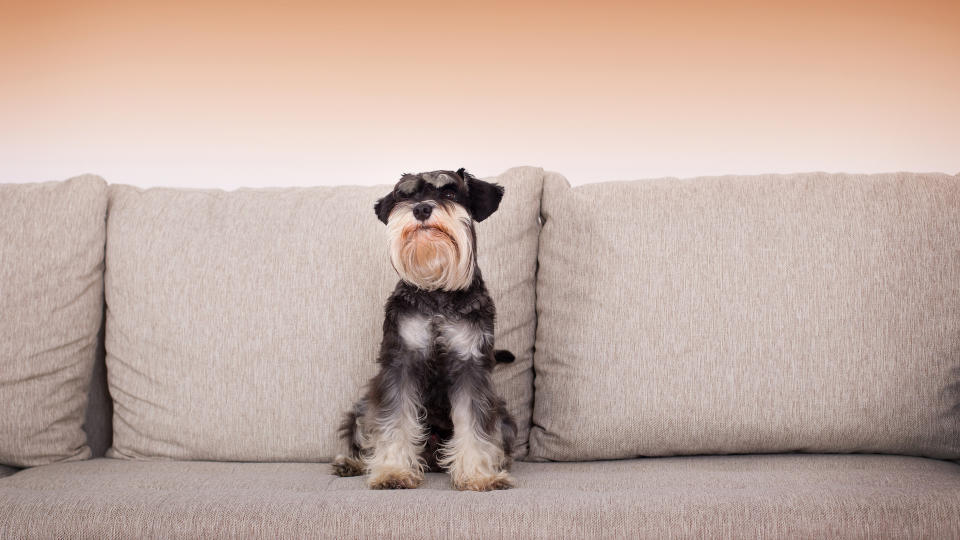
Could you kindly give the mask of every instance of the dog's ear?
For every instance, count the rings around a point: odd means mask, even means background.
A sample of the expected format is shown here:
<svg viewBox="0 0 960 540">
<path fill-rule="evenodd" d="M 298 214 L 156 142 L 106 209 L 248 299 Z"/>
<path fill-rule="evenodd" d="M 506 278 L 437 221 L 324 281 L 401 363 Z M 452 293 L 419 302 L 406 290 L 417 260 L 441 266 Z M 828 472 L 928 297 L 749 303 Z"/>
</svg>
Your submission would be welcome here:
<svg viewBox="0 0 960 540">
<path fill-rule="evenodd" d="M 497 184 L 490 183 L 477 179 L 470 174 L 465 169 L 461 168 L 457 172 L 467 183 L 470 201 L 470 211 L 475 221 L 480 222 L 484 220 L 496 211 L 502 199 L 504 192 L 504 188 Z"/>
<path fill-rule="evenodd" d="M 389 216 L 395 205 L 396 200 L 392 191 L 391 193 L 377 201 L 374 206 L 375 212 L 380 221 L 387 225 Z"/>
</svg>

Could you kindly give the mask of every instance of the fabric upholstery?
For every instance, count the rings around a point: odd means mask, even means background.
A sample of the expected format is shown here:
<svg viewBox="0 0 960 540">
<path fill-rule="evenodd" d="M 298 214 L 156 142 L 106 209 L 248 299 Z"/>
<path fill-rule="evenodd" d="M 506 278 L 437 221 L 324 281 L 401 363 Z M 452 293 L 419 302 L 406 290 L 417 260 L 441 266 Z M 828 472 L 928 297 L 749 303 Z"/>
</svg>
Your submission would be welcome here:
<svg viewBox="0 0 960 540">
<path fill-rule="evenodd" d="M 2 465 L 0 465 L 0 478 L 6 477 L 11 475 L 19 471 L 19 469 Z"/>
<path fill-rule="evenodd" d="M 393 186 L 218 190 L 139 189 L 112 185 L 106 262 L 106 341 L 109 390 L 114 402 L 112 457 L 258 461 L 324 461 L 347 449 L 335 433 L 344 413 L 361 394 L 361 388 L 375 372 L 383 321 L 383 305 L 398 279 L 388 259 L 386 229 L 374 214 L 373 203 Z M 496 367 L 495 384 L 521 428 L 515 454 L 525 454 L 532 399 L 532 359 L 535 324 L 535 275 L 542 169 L 515 168 L 492 180 L 506 187 L 500 210 L 477 226 L 479 265 L 497 308 L 496 346 L 514 351 L 517 361 Z"/>
<path fill-rule="evenodd" d="M 363 478 L 338 478 L 329 474 L 327 465 L 287 463 L 140 462 L 102 459 L 31 469 L 0 481 L 0 536 L 119 538 L 315 538 L 581 538 L 610 537 L 919 538 L 950 538 L 960 535 L 960 465 L 922 458 L 867 455 L 771 455 L 657 458 L 616 462 L 560 463 L 515 463 L 516 489 L 485 493 L 452 491 L 448 475 L 428 474 L 425 486 L 415 490 L 377 491 L 366 489 Z"/>
<path fill-rule="evenodd" d="M 537 291 L 536 395 L 530 456 L 537 459 L 570 460 L 669 455 L 800 451 L 889 453 L 960 458 L 960 177 L 908 173 L 863 175 L 809 174 L 614 182 L 571 187 L 559 174 L 545 177 Z"/>
<path fill-rule="evenodd" d="M 98 337 L 95 359 L 88 397 L 88 403 L 83 427 L 86 433 L 89 446 L 93 457 L 103 457 L 111 445 L 112 439 L 112 418 L 113 410 L 112 401 L 108 391 L 105 361 L 104 328 L 101 324 L 101 331 Z"/>
<path fill-rule="evenodd" d="M 90 453 L 82 427 L 98 332 L 102 316 L 103 265 L 107 195 L 105 181 L 95 176 L 82 176 L 63 182 L 0 185 L 0 356 L 0 463 L 23 467 L 89 457 Z"/>
</svg>

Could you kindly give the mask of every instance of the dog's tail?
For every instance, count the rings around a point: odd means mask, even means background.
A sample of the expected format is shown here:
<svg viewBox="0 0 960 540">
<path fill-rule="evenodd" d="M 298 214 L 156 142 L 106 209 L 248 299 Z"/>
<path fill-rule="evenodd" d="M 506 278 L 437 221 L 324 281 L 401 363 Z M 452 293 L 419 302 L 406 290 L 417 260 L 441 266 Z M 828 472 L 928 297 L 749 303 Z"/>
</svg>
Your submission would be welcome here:
<svg viewBox="0 0 960 540">
<path fill-rule="evenodd" d="M 515 356 L 511 352 L 507 350 L 495 350 L 494 355 L 496 363 L 511 363 L 515 360 Z"/>
</svg>

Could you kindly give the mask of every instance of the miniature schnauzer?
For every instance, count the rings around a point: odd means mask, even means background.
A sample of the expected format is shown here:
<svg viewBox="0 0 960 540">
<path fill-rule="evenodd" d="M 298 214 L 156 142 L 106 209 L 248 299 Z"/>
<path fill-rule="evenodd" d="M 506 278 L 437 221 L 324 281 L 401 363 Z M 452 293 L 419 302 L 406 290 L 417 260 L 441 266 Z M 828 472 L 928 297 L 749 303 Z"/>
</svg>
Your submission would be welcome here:
<svg viewBox="0 0 960 540">
<path fill-rule="evenodd" d="M 510 488 L 514 483 L 509 471 L 516 426 L 502 399 L 495 393 L 490 376 L 495 363 L 513 361 L 512 353 L 494 350 L 495 307 L 477 268 L 474 222 L 481 222 L 497 210 L 504 191 L 501 186 L 484 182 L 461 170 L 404 174 L 391 192 L 374 204 L 378 218 L 387 225 L 390 259 L 401 280 L 386 303 L 383 336 L 378 359 L 379 371 L 369 382 L 364 395 L 347 414 L 339 430 L 350 446 L 350 456 L 337 455 L 332 471 L 341 477 L 369 474 L 368 485 L 374 489 L 416 488 L 422 482 L 424 472 L 447 470 L 456 489 L 482 491 Z"/>
</svg>

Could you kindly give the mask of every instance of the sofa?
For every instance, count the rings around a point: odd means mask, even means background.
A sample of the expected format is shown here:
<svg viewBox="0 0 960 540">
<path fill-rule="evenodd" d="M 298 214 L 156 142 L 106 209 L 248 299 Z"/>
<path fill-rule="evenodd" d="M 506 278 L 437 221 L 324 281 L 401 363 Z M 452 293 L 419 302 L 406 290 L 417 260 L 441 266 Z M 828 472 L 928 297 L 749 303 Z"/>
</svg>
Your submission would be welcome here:
<svg viewBox="0 0 960 540">
<path fill-rule="evenodd" d="M 384 302 L 397 279 L 387 257 L 385 232 L 372 207 L 389 186 L 207 190 L 131 187 L 88 175 L 60 182 L 0 186 L 0 538 L 330 537 L 335 538 L 839 537 L 959 538 L 960 520 L 960 177 L 934 173 L 761 175 L 603 182 L 572 187 L 562 174 L 521 166 L 489 179 L 506 188 L 500 209 L 477 227 L 479 265 L 497 308 L 496 347 L 513 351 L 516 361 L 495 367 L 494 382 L 519 427 L 512 469 L 516 488 L 485 493 L 453 490 L 447 475 L 431 472 L 418 490 L 369 490 L 362 477 L 334 477 L 328 463 L 345 449 L 335 427 L 373 372 Z"/>
</svg>

